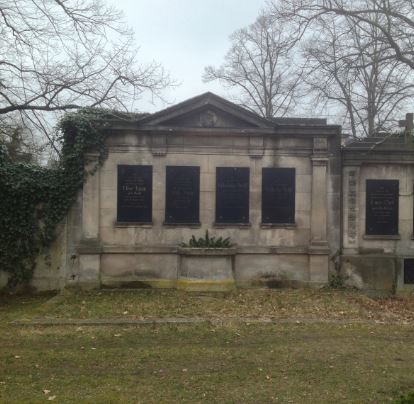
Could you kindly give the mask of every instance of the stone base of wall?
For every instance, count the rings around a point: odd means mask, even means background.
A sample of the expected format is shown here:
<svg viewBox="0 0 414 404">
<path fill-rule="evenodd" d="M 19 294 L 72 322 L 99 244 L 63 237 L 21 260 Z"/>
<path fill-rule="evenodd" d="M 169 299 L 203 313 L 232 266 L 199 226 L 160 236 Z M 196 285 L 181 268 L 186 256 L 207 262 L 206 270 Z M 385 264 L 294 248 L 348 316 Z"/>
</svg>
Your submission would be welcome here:
<svg viewBox="0 0 414 404">
<path fill-rule="evenodd" d="M 355 288 L 374 293 L 392 293 L 396 291 L 397 284 L 398 270 L 401 261 L 395 256 L 378 254 L 380 255 L 344 255 L 341 259 L 341 275 L 344 280 L 345 286 Z"/>
<path fill-rule="evenodd" d="M 152 288 L 175 288 L 192 291 L 222 291 L 231 290 L 235 287 L 267 287 L 274 288 L 283 287 L 322 286 L 328 284 L 328 267 L 329 259 L 328 254 L 309 254 L 303 252 L 299 254 L 247 250 L 243 252 L 231 251 L 219 254 L 212 252 L 194 251 L 187 254 L 177 250 L 173 253 L 168 251 L 148 253 L 101 253 L 100 264 L 99 283 L 101 287 Z"/>
</svg>

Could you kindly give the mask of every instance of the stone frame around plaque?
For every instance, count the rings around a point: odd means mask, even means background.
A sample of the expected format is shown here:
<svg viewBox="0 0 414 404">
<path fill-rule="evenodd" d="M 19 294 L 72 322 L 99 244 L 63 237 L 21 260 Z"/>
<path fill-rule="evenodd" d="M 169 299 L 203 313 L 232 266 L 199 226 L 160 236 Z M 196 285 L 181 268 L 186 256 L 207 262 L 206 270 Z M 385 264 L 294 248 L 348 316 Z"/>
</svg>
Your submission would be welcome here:
<svg viewBox="0 0 414 404">
<path fill-rule="evenodd" d="M 198 227 L 201 225 L 200 220 L 200 166 L 166 166 L 165 173 L 165 213 L 164 226 L 179 226 Z M 177 186 L 180 182 L 183 187 L 180 190 Z M 188 187 L 185 190 L 184 186 Z"/>
<path fill-rule="evenodd" d="M 295 212 L 296 184 L 296 168 L 274 167 L 262 167 L 262 174 L 261 203 L 261 227 L 295 227 Z M 272 190 L 268 189 L 272 186 Z"/>
<path fill-rule="evenodd" d="M 117 219 L 116 226 L 141 225 L 152 225 L 152 203 L 153 181 L 153 167 L 150 165 L 117 165 Z"/>
<path fill-rule="evenodd" d="M 364 238 L 366 239 L 391 238 L 389 239 L 399 238 L 399 180 L 389 179 L 366 179 L 365 222 L 365 233 Z"/>
<path fill-rule="evenodd" d="M 250 208 L 250 167 L 216 167 L 216 184 L 215 207 L 215 227 L 232 226 L 236 226 L 243 228 L 250 226 L 249 218 Z M 223 191 L 227 188 L 227 194 Z"/>
</svg>

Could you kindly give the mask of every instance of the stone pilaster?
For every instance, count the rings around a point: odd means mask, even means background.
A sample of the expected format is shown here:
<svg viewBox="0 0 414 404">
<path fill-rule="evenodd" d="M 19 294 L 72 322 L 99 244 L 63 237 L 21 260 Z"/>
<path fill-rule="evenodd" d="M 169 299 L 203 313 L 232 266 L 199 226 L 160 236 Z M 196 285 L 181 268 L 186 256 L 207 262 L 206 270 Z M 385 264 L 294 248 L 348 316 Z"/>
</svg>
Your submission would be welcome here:
<svg viewBox="0 0 414 404">
<path fill-rule="evenodd" d="M 344 170 L 343 191 L 343 244 L 344 248 L 354 249 L 358 248 L 359 230 L 359 183 L 360 169 L 357 165 L 352 167 L 348 167 Z"/>
<path fill-rule="evenodd" d="M 99 238 L 99 230 L 100 200 L 99 196 L 100 192 L 99 185 L 99 168 L 96 168 L 98 156 L 90 155 L 87 162 L 86 169 L 90 174 L 83 186 L 82 213 L 82 237 L 85 241 L 98 240 Z"/>
<path fill-rule="evenodd" d="M 312 176 L 311 211 L 311 246 L 327 246 L 327 167 L 328 159 L 321 157 L 312 157 Z"/>
<path fill-rule="evenodd" d="M 99 166 L 97 169 L 97 155 L 88 155 L 86 169 L 90 173 L 83 187 L 82 210 L 82 238 L 79 250 L 79 284 L 87 288 L 99 286 L 100 271 L 99 236 L 100 200 L 100 179 Z"/>
<path fill-rule="evenodd" d="M 262 158 L 264 154 L 264 147 L 265 149 L 264 142 L 264 137 L 262 136 L 249 136 L 249 156 L 252 158 Z"/>
<path fill-rule="evenodd" d="M 327 206 L 327 180 L 328 160 L 327 139 L 316 137 L 314 140 L 314 147 L 312 159 L 312 179 L 311 202 L 311 225 L 309 254 L 309 278 L 311 283 L 324 283 L 328 282 L 329 263 L 329 254 L 327 238 L 327 221 L 328 217 Z"/>
</svg>

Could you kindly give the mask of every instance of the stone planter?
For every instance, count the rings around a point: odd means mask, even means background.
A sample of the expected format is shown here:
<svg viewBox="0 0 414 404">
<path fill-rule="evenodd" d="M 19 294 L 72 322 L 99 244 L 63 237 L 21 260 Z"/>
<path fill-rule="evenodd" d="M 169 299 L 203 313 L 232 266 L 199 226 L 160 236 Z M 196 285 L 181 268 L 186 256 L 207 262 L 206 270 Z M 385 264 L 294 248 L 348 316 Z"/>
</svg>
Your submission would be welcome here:
<svg viewBox="0 0 414 404">
<path fill-rule="evenodd" d="M 177 289 L 189 291 L 212 292 L 223 292 L 235 289 L 235 282 L 233 273 L 234 257 L 236 253 L 236 248 L 178 248 L 179 260 L 179 267 L 177 285 Z"/>
</svg>

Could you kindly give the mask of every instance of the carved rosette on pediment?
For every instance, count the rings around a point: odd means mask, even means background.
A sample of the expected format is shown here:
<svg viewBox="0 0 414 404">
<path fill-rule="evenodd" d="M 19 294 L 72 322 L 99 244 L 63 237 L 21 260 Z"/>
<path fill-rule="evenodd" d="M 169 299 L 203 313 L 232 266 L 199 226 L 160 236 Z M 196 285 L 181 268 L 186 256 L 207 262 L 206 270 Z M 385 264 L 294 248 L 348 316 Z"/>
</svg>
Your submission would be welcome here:
<svg viewBox="0 0 414 404">
<path fill-rule="evenodd" d="M 200 127 L 209 128 L 213 128 L 217 126 L 218 119 L 217 114 L 213 111 L 209 109 L 206 110 L 201 112 L 199 117 Z"/>
<path fill-rule="evenodd" d="M 228 101 L 211 93 L 206 93 L 166 109 L 150 115 L 138 121 L 138 127 L 144 130 L 148 129 L 152 131 L 159 128 L 163 130 L 168 129 L 177 129 L 181 131 L 195 128 L 234 129 L 238 130 L 243 129 L 255 129 L 253 128 L 272 130 L 274 126 L 272 122 L 254 113 Z"/>
</svg>

